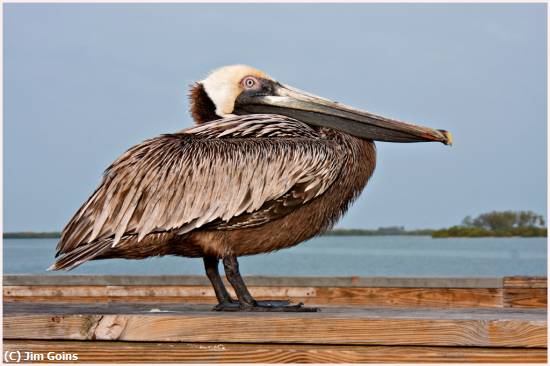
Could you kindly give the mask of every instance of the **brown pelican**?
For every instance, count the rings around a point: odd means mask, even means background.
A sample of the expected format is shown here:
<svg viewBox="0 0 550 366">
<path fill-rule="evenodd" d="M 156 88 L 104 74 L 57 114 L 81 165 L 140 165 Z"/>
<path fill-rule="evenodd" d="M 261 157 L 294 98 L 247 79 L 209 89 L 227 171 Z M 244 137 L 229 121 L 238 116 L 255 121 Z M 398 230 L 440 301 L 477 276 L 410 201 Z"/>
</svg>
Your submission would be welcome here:
<svg viewBox="0 0 550 366">
<path fill-rule="evenodd" d="M 50 269 L 72 269 L 89 260 L 112 258 L 142 259 L 151 256 L 172 255 L 203 258 L 206 272 L 219 302 L 215 310 L 239 311 L 313 311 L 302 304 L 290 305 L 288 301 L 256 301 L 248 291 L 239 272 L 237 257 L 269 252 L 293 246 L 330 228 L 342 215 L 363 189 L 375 168 L 375 146 L 373 141 L 408 142 L 438 141 L 451 144 L 451 133 L 405 123 L 349 107 L 282 84 L 262 72 L 247 66 L 237 65 L 220 68 L 192 87 L 190 92 L 191 114 L 198 125 L 175 133 L 162 135 L 132 147 L 108 167 L 98 188 L 80 208 L 64 229 L 57 250 L 57 259 Z M 223 262 L 226 276 L 239 299 L 230 298 L 218 272 L 219 259 Z"/>
</svg>

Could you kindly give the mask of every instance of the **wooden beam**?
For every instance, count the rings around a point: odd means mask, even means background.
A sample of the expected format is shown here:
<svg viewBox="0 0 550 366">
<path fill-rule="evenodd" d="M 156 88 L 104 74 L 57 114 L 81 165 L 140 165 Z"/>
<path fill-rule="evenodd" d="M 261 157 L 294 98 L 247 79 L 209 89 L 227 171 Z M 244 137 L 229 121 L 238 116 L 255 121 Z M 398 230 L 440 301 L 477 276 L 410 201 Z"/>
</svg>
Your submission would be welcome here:
<svg viewBox="0 0 550 366">
<path fill-rule="evenodd" d="M 268 287 L 272 286 L 283 287 L 382 287 L 405 288 L 502 288 L 503 281 L 502 277 L 358 277 L 354 276 L 348 277 L 312 277 L 244 276 L 245 281 L 249 286 Z M 206 276 L 142 276 L 98 275 L 4 275 L 2 284 L 10 286 L 35 286 L 42 285 L 46 286 L 87 285 L 120 286 L 168 286 L 173 285 L 182 286 L 210 286 Z"/>
<path fill-rule="evenodd" d="M 546 279 L 538 277 L 507 277 L 501 280 L 501 287 L 475 287 L 477 286 L 497 286 L 493 279 L 454 279 L 430 278 L 420 279 L 382 278 L 361 278 L 283 277 L 279 278 L 249 277 L 249 289 L 257 298 L 290 299 L 295 301 L 323 305 L 412 307 L 530 307 L 547 308 L 547 298 Z M 84 302 L 107 301 L 148 301 L 152 298 L 159 302 L 170 302 L 179 301 L 199 303 L 215 303 L 213 289 L 203 276 L 40 276 L 4 276 L 5 281 L 3 289 L 4 301 L 33 301 L 40 302 L 49 301 Z M 427 287 L 410 287 L 414 284 L 423 284 Z M 228 290 L 233 293 L 230 285 Z M 388 287 L 391 285 L 402 287 Z"/>
<path fill-rule="evenodd" d="M 547 308 L 547 289 L 537 288 L 505 288 L 503 296 L 503 307 L 526 308 Z"/>
<path fill-rule="evenodd" d="M 4 338 L 9 339 L 149 341 L 155 342 L 287 343 L 306 344 L 387 345 L 505 347 L 546 347 L 547 340 L 546 311 L 537 309 L 530 310 L 502 309 L 380 309 L 338 308 L 324 307 L 320 313 L 218 313 L 210 311 L 210 305 L 193 306 L 178 304 L 134 304 L 116 303 L 94 304 L 62 304 L 6 303 L 4 307 Z"/>
<path fill-rule="evenodd" d="M 514 276 L 509 277 L 503 277 L 503 284 L 504 288 L 547 288 L 547 277 L 538 277 Z"/>
<path fill-rule="evenodd" d="M 94 342 L 74 341 L 22 341 L 6 340 L 3 345 L 6 352 L 27 351 L 42 355 L 46 362 L 48 352 L 71 354 L 78 356 L 78 362 L 89 363 L 159 363 L 163 362 L 178 363 L 305 363 L 417 363 L 421 362 L 426 363 L 438 362 L 483 363 L 495 362 L 504 363 L 547 363 L 546 349 L 493 348 L 461 347 L 382 346 L 361 346 L 274 344 L 191 343 L 123 342 L 112 342 L 98 341 Z"/>
<path fill-rule="evenodd" d="M 436 308 L 445 307 L 452 307 L 456 308 L 469 307 L 501 307 L 502 299 L 502 290 L 498 289 L 464 288 L 391 288 L 384 287 L 380 288 L 316 288 L 314 292 L 315 296 L 310 299 L 309 303 L 346 306 L 397 307 L 432 307 Z M 308 302 L 307 297 L 296 301 Z"/>
<path fill-rule="evenodd" d="M 365 288 L 353 287 L 349 288 L 339 287 L 281 287 L 249 286 L 251 293 L 259 299 L 291 299 L 296 302 L 323 305 L 365 306 L 418 307 L 502 307 L 502 289 L 460 288 Z M 17 301 L 36 302 L 85 302 L 108 301 L 126 301 L 149 302 L 153 298 L 159 302 L 216 303 L 215 295 L 211 286 L 97 286 L 76 285 L 56 286 L 3 286 L 4 301 L 9 302 Z M 521 307 L 524 302 L 518 302 L 516 307 Z M 230 293 L 234 296 L 233 290 L 229 288 Z"/>
</svg>

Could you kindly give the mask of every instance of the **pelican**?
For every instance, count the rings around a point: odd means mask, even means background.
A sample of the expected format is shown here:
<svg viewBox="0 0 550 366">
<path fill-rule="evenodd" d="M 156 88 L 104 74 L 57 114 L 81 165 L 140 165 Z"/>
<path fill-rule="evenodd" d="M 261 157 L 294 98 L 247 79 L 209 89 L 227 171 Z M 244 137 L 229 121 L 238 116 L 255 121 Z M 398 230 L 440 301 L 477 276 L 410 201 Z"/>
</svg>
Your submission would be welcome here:
<svg viewBox="0 0 550 366">
<path fill-rule="evenodd" d="M 99 186 L 65 226 L 57 248 L 56 260 L 49 270 L 70 270 L 88 261 L 112 258 L 141 259 L 152 256 L 172 255 L 203 258 L 206 274 L 212 284 L 218 303 L 213 310 L 222 311 L 314 311 L 318 309 L 276 300 L 256 301 L 249 292 L 239 272 L 238 257 L 274 251 L 294 246 L 331 228 L 365 187 L 375 168 L 376 151 L 374 141 L 399 142 L 440 142 L 448 146 L 453 141 L 449 132 L 406 123 L 357 109 L 319 97 L 280 83 L 263 72 L 248 66 L 236 65 L 219 68 L 190 88 L 190 111 L 196 126 L 147 140 L 129 149 L 108 167 Z M 220 260 L 238 299 L 232 298 L 225 287 L 218 270 Z"/>
</svg>

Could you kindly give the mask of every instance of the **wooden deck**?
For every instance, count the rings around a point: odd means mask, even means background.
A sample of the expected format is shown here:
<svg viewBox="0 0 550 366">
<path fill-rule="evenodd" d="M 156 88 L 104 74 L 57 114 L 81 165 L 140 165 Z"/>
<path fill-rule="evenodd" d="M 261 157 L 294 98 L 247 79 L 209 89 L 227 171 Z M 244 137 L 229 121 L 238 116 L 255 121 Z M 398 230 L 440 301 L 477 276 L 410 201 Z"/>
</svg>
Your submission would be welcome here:
<svg viewBox="0 0 550 366">
<path fill-rule="evenodd" d="M 287 298 L 322 307 L 319 313 L 212 313 L 213 294 L 204 278 L 177 276 L 144 277 L 124 276 L 4 276 L 4 351 L 32 351 L 34 355 L 45 355 L 49 352 L 77 353 L 79 362 L 433 362 L 547 362 L 546 278 L 276 278 L 256 277 L 246 278 L 252 293 L 259 298 Z"/>
</svg>

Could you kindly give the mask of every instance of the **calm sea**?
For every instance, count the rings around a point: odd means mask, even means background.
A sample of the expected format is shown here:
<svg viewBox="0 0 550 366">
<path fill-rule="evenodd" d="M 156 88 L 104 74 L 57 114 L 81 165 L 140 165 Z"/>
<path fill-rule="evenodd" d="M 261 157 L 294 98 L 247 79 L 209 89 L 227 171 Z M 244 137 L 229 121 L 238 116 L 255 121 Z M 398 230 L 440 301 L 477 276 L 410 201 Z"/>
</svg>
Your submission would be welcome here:
<svg viewBox="0 0 550 366">
<path fill-rule="evenodd" d="M 311 276 L 493 276 L 518 275 L 547 275 L 547 238 L 487 238 L 465 239 L 433 239 L 429 237 L 407 236 L 381 236 L 334 237 L 327 236 L 314 239 L 292 248 L 273 253 L 240 258 L 242 274 L 250 275 Z M 173 257 L 157 257 L 139 261 L 115 259 L 89 262 L 70 272 L 53 272 L 57 274 L 75 274 L 194 275 L 204 275 L 202 260 Z M 57 239 L 5 239 L 3 249 L 4 274 L 48 274 L 45 270 L 53 261 Z"/>
</svg>

